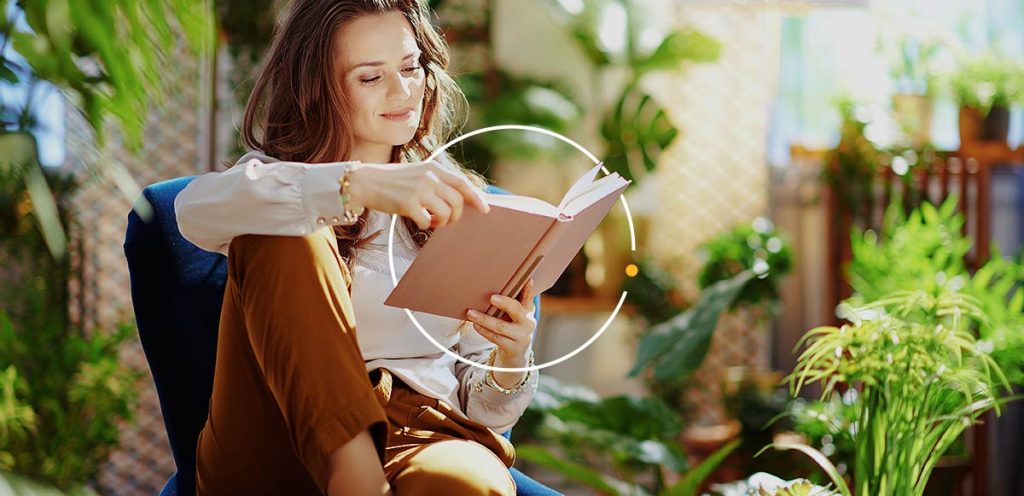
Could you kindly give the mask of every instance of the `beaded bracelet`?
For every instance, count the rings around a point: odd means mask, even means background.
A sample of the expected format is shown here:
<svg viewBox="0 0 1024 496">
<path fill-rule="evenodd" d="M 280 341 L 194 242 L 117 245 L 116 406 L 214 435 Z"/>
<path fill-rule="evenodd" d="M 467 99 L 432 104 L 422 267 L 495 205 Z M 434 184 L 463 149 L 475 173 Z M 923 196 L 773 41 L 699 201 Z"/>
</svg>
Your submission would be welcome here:
<svg viewBox="0 0 1024 496">
<path fill-rule="evenodd" d="M 349 202 L 351 198 L 349 190 L 350 175 L 353 170 L 358 167 L 359 161 L 354 161 L 354 163 L 346 167 L 342 175 L 338 180 L 340 185 L 339 192 L 343 210 L 343 224 L 347 225 L 351 225 L 355 223 L 363 212 L 364 208 L 360 207 L 358 211 L 354 211 L 349 208 Z"/>
<path fill-rule="evenodd" d="M 533 370 L 528 370 L 522 379 L 513 387 L 509 389 L 505 388 L 498 384 L 494 378 L 492 370 L 488 369 L 485 375 L 485 381 L 487 385 L 501 392 L 506 395 L 512 395 L 520 392 L 526 387 Z M 531 367 L 535 364 L 534 357 L 534 350 L 531 348 L 528 355 L 528 362 L 527 367 Z M 491 352 L 488 361 L 488 365 L 493 367 L 496 356 L 496 352 L 497 348 L 493 348 Z"/>
</svg>

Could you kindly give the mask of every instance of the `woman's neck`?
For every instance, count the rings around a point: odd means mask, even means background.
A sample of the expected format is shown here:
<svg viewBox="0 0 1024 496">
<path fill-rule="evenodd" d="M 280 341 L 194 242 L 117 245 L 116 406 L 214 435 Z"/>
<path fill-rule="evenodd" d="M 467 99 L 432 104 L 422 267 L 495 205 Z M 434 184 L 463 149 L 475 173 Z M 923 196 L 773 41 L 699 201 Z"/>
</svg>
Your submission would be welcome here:
<svg viewBox="0 0 1024 496">
<path fill-rule="evenodd" d="M 373 143 L 371 144 L 367 143 L 365 144 L 356 144 L 353 149 L 350 155 L 350 160 L 356 160 L 364 163 L 383 164 L 391 163 L 392 147 L 391 145 Z"/>
</svg>

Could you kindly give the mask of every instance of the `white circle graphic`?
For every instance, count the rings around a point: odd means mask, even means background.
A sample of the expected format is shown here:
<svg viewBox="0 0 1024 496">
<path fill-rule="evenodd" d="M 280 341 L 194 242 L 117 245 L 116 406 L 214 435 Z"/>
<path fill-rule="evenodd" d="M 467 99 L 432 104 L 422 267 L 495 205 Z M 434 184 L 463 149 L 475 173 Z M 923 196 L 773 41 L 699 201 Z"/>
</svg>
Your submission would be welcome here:
<svg viewBox="0 0 1024 496">
<path fill-rule="evenodd" d="M 441 344 L 428 333 L 416 319 L 411 310 L 403 309 L 420 333 L 438 349 L 457 360 L 469 365 L 494 372 L 524 372 L 538 370 L 558 364 L 580 353 L 604 333 L 616 316 L 625 300 L 627 292 L 623 291 L 614 310 L 598 331 L 584 343 L 564 356 L 550 361 L 526 367 L 499 367 L 472 361 L 452 351 Z M 502 130 L 521 130 L 541 133 L 553 137 L 571 145 L 584 154 L 596 164 L 601 163 L 590 151 L 573 140 L 558 133 L 536 126 L 507 124 L 481 128 L 455 138 L 433 152 L 427 160 L 432 160 L 451 146 L 471 137 L 483 133 Z M 393 247 L 394 230 L 399 216 L 393 213 L 390 225 L 388 239 L 388 260 L 393 285 L 397 287 L 398 282 L 394 266 Z M 631 241 L 631 251 L 635 252 L 636 248 L 634 226 L 629 208 L 623 193 L 620 197 L 627 219 Z M 608 170 L 602 166 L 602 170 L 607 176 Z"/>
</svg>

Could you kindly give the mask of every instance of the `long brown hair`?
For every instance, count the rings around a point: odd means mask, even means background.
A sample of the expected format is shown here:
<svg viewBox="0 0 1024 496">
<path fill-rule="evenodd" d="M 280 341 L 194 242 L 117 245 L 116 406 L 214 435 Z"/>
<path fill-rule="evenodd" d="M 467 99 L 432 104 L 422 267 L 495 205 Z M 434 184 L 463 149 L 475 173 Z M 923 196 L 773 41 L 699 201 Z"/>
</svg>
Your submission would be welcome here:
<svg viewBox="0 0 1024 496">
<path fill-rule="evenodd" d="M 429 8 L 423 2 L 415 0 L 295 0 L 282 26 L 278 29 L 246 107 L 242 127 L 242 140 L 246 147 L 260 150 L 280 160 L 310 163 L 322 163 L 348 160 L 352 151 L 353 139 L 350 103 L 335 77 L 335 41 L 339 28 L 347 22 L 365 15 L 379 15 L 394 11 L 400 11 L 410 23 L 421 53 L 419 63 L 425 70 L 425 86 L 420 124 L 409 143 L 392 148 L 391 162 L 414 162 L 424 160 L 463 124 L 468 107 L 465 96 L 447 71 L 449 60 L 448 45 L 431 24 Z M 340 253 L 351 269 L 353 251 L 378 235 L 379 231 L 363 237 L 369 210 L 353 226 L 334 226 Z M 420 229 L 412 219 L 402 218 L 417 245 L 422 247 L 434 229 Z M 464 174 L 478 187 L 485 188 L 486 182 L 482 176 L 457 164 L 446 154 L 438 159 L 447 161 Z"/>
</svg>

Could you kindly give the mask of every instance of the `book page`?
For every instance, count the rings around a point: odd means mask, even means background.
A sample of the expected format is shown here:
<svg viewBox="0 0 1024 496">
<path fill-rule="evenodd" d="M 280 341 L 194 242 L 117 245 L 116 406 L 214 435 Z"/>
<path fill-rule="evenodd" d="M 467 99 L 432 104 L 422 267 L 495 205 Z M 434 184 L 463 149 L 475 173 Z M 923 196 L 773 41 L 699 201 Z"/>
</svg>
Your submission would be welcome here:
<svg viewBox="0 0 1024 496">
<path fill-rule="evenodd" d="M 603 164 L 603 162 L 594 166 L 577 180 L 570 188 L 563 197 L 558 207 L 560 209 L 570 202 L 573 199 L 589 189 L 594 181 Z"/>
<path fill-rule="evenodd" d="M 531 197 L 507 194 L 486 193 L 484 196 L 489 205 L 493 206 L 502 207 L 523 212 L 536 214 L 554 218 L 558 216 L 559 209 L 545 201 Z"/>
<path fill-rule="evenodd" d="M 588 189 L 569 201 L 561 210 L 562 213 L 569 216 L 574 216 L 584 209 L 598 201 L 612 192 L 630 183 L 616 173 L 611 174 L 613 175 L 606 176 L 595 182 Z"/>
</svg>

